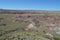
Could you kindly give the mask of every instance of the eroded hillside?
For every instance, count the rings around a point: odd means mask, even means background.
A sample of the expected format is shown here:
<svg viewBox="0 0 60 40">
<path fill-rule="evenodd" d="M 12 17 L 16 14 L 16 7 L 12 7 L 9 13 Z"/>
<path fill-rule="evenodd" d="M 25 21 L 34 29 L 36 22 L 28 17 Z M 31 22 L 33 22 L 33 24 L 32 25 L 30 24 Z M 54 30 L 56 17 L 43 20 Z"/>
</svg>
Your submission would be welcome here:
<svg viewBox="0 0 60 40">
<path fill-rule="evenodd" d="M 58 40 L 56 39 L 60 40 L 59 38 L 60 38 L 59 34 L 60 36 L 60 14 L 58 13 L 52 12 L 54 13 L 50 12 L 49 13 L 46 11 L 42 11 L 44 12 L 39 11 L 33 12 L 35 11 L 27 11 L 29 12 L 21 11 L 23 12 L 17 11 L 5 11 L 1 12 L 0 10 L 0 40 Z"/>
</svg>

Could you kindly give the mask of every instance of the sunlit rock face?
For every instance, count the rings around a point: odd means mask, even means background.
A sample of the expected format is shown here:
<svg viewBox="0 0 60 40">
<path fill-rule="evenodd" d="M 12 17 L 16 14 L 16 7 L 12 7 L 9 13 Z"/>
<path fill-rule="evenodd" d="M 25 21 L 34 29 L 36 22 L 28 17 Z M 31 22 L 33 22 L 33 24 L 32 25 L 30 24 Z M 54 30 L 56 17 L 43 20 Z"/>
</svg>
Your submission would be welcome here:
<svg viewBox="0 0 60 40">
<path fill-rule="evenodd" d="M 53 35 L 49 33 L 48 33 L 47 33 L 44 35 L 51 37 L 52 39 Z"/>
<path fill-rule="evenodd" d="M 36 29 L 35 23 L 34 22 L 30 22 L 32 23 L 28 24 L 27 29 L 32 29 L 32 28 Z"/>
<path fill-rule="evenodd" d="M 28 28 L 33 28 L 34 26 L 32 23 L 28 25 Z"/>
<path fill-rule="evenodd" d="M 60 31 L 55 33 L 58 35 L 60 35 Z"/>
<path fill-rule="evenodd" d="M 60 35 L 60 27 L 49 27 L 50 30 L 53 31 L 58 35 Z"/>
</svg>

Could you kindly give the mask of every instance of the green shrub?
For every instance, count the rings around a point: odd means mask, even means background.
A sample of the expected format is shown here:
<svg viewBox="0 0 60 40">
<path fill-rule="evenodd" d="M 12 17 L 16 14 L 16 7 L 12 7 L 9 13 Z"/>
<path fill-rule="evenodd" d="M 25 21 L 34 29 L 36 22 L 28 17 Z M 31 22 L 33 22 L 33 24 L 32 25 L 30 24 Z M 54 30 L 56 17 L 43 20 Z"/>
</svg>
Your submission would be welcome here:
<svg viewBox="0 0 60 40">
<path fill-rule="evenodd" d="M 55 37 L 52 39 L 56 40 L 60 40 L 60 38 Z"/>
</svg>

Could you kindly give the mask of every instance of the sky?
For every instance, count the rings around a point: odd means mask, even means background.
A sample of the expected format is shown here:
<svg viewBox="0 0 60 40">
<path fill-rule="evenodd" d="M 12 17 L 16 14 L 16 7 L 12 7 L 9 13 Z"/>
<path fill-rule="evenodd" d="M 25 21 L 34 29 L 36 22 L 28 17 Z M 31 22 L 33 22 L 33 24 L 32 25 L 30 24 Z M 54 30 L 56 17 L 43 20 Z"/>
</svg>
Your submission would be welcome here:
<svg viewBox="0 0 60 40">
<path fill-rule="evenodd" d="M 19 10 L 60 10 L 60 0 L 0 0 L 0 9 L 6 9 Z"/>
</svg>

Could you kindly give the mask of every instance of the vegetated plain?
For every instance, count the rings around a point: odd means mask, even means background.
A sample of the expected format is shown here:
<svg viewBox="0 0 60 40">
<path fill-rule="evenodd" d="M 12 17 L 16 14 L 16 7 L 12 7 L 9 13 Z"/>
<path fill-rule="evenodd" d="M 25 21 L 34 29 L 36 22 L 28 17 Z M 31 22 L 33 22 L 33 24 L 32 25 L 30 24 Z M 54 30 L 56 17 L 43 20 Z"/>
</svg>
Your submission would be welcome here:
<svg viewBox="0 0 60 40">
<path fill-rule="evenodd" d="M 54 35 L 52 34 L 52 32 L 49 30 L 48 27 L 45 27 L 45 24 L 47 24 L 47 22 L 50 23 L 52 21 L 48 22 L 47 20 L 51 20 L 52 18 L 55 18 L 58 17 L 57 19 L 59 19 L 60 20 L 59 18 L 60 18 L 60 14 L 59 13 L 58 14 L 54 12 L 50 14 L 50 12 L 49 13 L 45 13 L 45 11 L 42 11 L 42 13 L 39 12 L 39 11 L 37 11 L 35 12 L 35 11 L 27 11 L 27 12 L 23 11 L 22 12 L 18 11 L 17 12 L 16 11 L 13 11 L 11 12 L 11 10 L 6 12 L 5 10 L 4 12 L 0 12 L 0 40 L 60 40 L 60 36 L 57 35 L 55 31 L 53 31 Z M 32 20 L 32 22 L 34 22 L 35 23 L 36 28 L 32 27 L 32 28 L 29 28 L 27 26 L 29 26 L 30 23 L 31 23 L 31 20 Z M 45 33 L 51 33 L 51 34 L 55 37 L 51 37 L 49 35 L 48 36 L 47 35 L 45 35 Z M 56 21 L 54 19 L 55 23 L 59 23 Z M 49 16 L 51 19 L 48 18 Z M 11 14 L 9 12 L 11 12 Z M 48 18 L 48 19 L 45 18 Z M 29 18 L 31 18 L 29 19 Z M 38 24 L 40 24 L 38 25 Z M 18 12 L 18 13 L 17 13 Z M 39 19 L 40 18 L 40 19 Z M 27 20 L 28 19 L 28 20 Z M 34 26 L 34 25 L 33 26 Z"/>
</svg>

